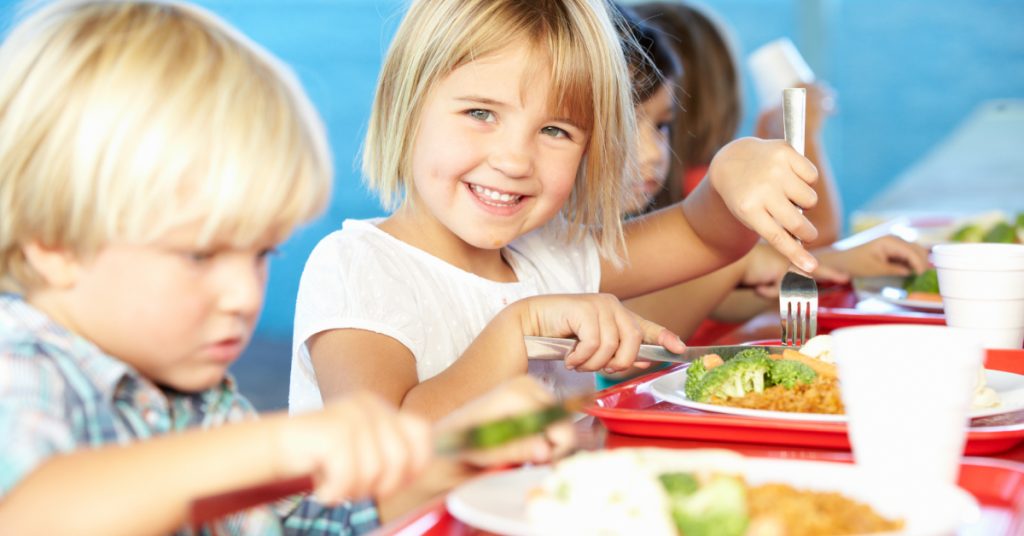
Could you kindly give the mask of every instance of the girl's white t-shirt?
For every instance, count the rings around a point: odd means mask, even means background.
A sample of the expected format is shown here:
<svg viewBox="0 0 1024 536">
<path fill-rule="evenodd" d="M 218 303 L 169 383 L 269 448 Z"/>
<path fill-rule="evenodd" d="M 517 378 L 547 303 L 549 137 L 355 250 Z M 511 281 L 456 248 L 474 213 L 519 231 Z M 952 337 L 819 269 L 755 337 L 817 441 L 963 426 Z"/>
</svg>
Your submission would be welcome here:
<svg viewBox="0 0 1024 536">
<path fill-rule="evenodd" d="M 600 262 L 597 246 L 591 237 L 570 241 L 563 239 L 564 222 L 556 221 L 514 240 L 502 252 L 519 281 L 511 283 L 494 282 L 460 269 L 424 251 L 396 239 L 378 228 L 379 219 L 344 221 L 343 227 L 322 239 L 308 258 L 301 278 L 296 305 L 289 398 L 289 410 L 294 413 L 322 408 L 323 404 L 306 343 L 313 336 L 326 330 L 348 328 L 363 329 L 389 336 L 407 347 L 416 359 L 419 381 L 425 381 L 449 367 L 463 352 L 498 312 L 518 299 L 542 294 L 598 292 L 600 277 Z M 593 388 L 594 374 L 567 371 L 561 361 L 530 361 L 529 372 L 561 396 Z"/>
</svg>

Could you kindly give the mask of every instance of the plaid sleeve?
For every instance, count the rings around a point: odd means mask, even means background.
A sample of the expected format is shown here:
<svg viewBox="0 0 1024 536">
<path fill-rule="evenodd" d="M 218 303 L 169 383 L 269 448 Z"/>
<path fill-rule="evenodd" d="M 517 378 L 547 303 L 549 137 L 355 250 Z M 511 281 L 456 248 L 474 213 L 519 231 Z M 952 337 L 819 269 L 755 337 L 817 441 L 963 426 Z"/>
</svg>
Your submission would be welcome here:
<svg viewBox="0 0 1024 536">
<path fill-rule="evenodd" d="M 6 438 L 0 444 L 0 497 L 6 495 L 24 478 L 49 458 L 58 453 L 72 450 L 76 446 L 69 418 L 64 415 L 63 394 L 63 380 L 51 360 L 33 359 L 19 352 L 0 351 L 0 438 Z"/>
<path fill-rule="evenodd" d="M 368 533 L 380 526 L 376 506 L 372 501 L 346 502 L 330 507 L 319 503 L 307 494 L 278 503 L 277 508 L 282 515 L 285 536 L 340 536 L 357 535 Z"/>
</svg>

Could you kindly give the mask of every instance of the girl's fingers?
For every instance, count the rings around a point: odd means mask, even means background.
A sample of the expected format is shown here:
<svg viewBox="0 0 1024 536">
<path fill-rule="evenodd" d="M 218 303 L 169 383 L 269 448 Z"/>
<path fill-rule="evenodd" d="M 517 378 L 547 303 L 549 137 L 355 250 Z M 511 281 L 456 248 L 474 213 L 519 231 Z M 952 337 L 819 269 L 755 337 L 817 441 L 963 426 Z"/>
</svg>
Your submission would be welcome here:
<svg viewBox="0 0 1024 536">
<path fill-rule="evenodd" d="M 606 373 L 614 373 L 629 369 L 636 359 L 639 348 L 643 340 L 643 334 L 633 314 L 623 308 L 617 314 L 619 337 L 619 345 L 612 359 L 601 366 Z"/>
<path fill-rule="evenodd" d="M 797 181 L 791 181 L 785 185 L 784 190 L 785 197 L 793 204 L 805 209 L 809 209 L 815 206 L 818 201 L 818 195 L 810 184 Z"/>
<path fill-rule="evenodd" d="M 752 229 L 765 239 L 771 246 L 799 268 L 809 273 L 814 271 L 818 265 L 817 260 L 795 239 L 772 218 L 769 214 L 765 213 L 752 218 L 749 223 Z"/>
</svg>

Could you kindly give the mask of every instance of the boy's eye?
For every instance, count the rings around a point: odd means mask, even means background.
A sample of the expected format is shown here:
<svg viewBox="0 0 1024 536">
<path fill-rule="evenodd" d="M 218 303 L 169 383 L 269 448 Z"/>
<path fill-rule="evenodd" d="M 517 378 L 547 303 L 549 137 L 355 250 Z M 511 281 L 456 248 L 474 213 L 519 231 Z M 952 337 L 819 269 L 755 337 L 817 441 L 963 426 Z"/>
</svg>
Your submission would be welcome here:
<svg viewBox="0 0 1024 536">
<path fill-rule="evenodd" d="M 211 251 L 185 251 L 184 254 L 186 258 L 190 261 L 194 263 L 200 264 L 208 261 L 214 257 L 215 253 Z"/>
<path fill-rule="evenodd" d="M 541 132 L 546 135 L 557 138 L 567 138 L 571 139 L 570 134 L 565 130 L 561 128 L 553 126 L 546 126 L 541 129 Z"/>
<path fill-rule="evenodd" d="M 489 122 L 493 121 L 493 115 L 494 115 L 491 111 L 482 109 L 473 109 L 466 112 L 469 116 L 480 121 Z"/>
</svg>

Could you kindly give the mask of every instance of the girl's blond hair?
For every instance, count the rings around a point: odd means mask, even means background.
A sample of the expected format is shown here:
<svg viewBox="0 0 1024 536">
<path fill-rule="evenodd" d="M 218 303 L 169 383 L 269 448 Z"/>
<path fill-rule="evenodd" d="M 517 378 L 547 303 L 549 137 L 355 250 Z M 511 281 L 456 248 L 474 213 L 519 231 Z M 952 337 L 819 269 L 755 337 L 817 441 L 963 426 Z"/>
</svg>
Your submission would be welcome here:
<svg viewBox="0 0 1024 536">
<path fill-rule="evenodd" d="M 414 0 L 393 40 L 380 75 L 364 149 L 363 170 L 368 187 L 377 192 L 387 210 L 407 201 L 406 194 L 412 183 L 411 155 L 424 101 L 433 86 L 461 65 L 500 51 L 516 43 L 529 42 L 550 70 L 553 100 L 550 105 L 589 130 L 591 138 L 578 171 L 572 194 L 562 212 L 570 224 L 570 238 L 582 231 L 594 233 L 602 253 L 614 260 L 622 245 L 620 206 L 629 193 L 627 176 L 636 173 L 634 150 L 635 122 L 629 73 L 610 8 L 606 0 Z"/>
<path fill-rule="evenodd" d="M 174 226 L 189 222 L 203 222 L 198 247 L 222 241 L 237 246 L 250 245 L 268 234 L 282 240 L 296 225 L 318 213 L 329 197 L 332 169 L 323 127 L 311 104 L 290 71 L 269 54 L 205 10 L 163 2 L 80 0 L 47 5 L 31 14 L 13 30 L 0 49 L 0 207 L 0 291 L 24 292 L 41 283 L 21 252 L 28 242 L 64 249 L 86 258 L 111 241 L 148 243 Z"/>
</svg>

